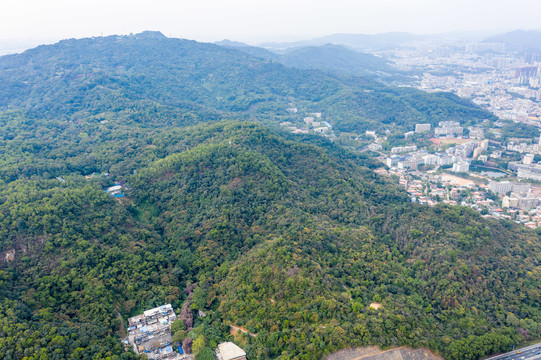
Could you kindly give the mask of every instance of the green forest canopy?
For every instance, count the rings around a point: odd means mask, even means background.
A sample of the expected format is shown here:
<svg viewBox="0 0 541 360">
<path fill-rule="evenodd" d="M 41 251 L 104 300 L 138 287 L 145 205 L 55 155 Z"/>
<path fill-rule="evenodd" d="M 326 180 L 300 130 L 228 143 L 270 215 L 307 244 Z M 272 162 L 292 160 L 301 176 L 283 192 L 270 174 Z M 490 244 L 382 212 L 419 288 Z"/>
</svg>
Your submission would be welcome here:
<svg viewBox="0 0 541 360">
<path fill-rule="evenodd" d="M 239 338 L 251 359 L 315 359 L 345 347 L 369 345 L 427 347 L 450 359 L 476 359 L 540 337 L 540 239 L 536 233 L 512 223 L 484 219 L 471 209 L 445 206 L 425 207 L 410 203 L 407 193 L 372 171 L 376 164 L 364 156 L 348 152 L 322 137 L 297 136 L 271 129 L 291 100 L 336 114 L 335 125 L 344 129 L 397 124 L 406 128 L 419 119 L 434 121 L 452 114 L 465 121 L 488 114 L 449 94 L 427 94 L 409 89 L 392 89 L 368 80 L 333 76 L 316 71 L 293 70 L 208 44 L 169 39 L 154 33 L 134 36 L 71 40 L 0 59 L 0 107 L 0 197 L 0 359 L 132 359 L 138 356 L 123 349 L 120 338 L 126 318 L 163 303 L 171 303 L 178 311 L 189 298 L 190 311 L 202 310 L 209 316 L 197 319 L 187 336 L 197 341 L 202 359 L 219 341 L 230 340 L 228 324 L 242 325 L 259 336 Z M 117 181 L 125 186 L 126 197 L 119 201 L 102 191 Z M 368 307 L 373 300 L 383 305 L 378 311 Z M 259 121 L 218 121 L 224 117 Z"/>
<path fill-rule="evenodd" d="M 9 358 L 45 354 L 50 358 L 126 356 L 117 338 L 121 319 L 169 301 L 179 310 L 187 295 L 183 290 L 196 284 L 191 308 L 204 310 L 208 315 L 191 334 L 213 342 L 229 339 L 226 324 L 238 324 L 259 335 L 243 344 L 251 358 L 319 358 L 342 347 L 367 345 L 428 347 L 451 359 L 475 359 L 539 336 L 539 245 L 539 236 L 514 224 L 483 220 L 475 211 L 459 207 L 425 207 L 409 203 L 406 194 L 370 170 L 371 162 L 331 145 L 317 137 L 291 140 L 254 123 L 227 122 L 209 126 L 163 131 L 147 136 L 122 162 L 118 176 L 129 186 L 128 199 L 120 204 L 101 190 L 112 181 L 103 176 L 89 181 L 78 175 L 64 176 L 66 182 L 21 174 L 17 180 L 4 179 L 0 200 L 2 253 L 15 249 L 15 260 L 2 265 L 2 357 Z M 95 145 L 94 154 L 110 154 L 118 144 L 105 141 Z M 378 312 L 367 306 L 375 299 L 384 306 Z"/>
</svg>

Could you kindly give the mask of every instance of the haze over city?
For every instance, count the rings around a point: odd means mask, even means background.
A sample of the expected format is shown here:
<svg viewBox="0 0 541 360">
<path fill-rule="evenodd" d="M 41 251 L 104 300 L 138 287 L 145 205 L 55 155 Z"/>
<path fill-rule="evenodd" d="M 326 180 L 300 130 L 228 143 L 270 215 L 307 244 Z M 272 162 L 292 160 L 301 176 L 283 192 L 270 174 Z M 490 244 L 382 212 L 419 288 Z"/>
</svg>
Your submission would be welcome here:
<svg viewBox="0 0 541 360">
<path fill-rule="evenodd" d="M 466 0 L 448 1 L 414 0 L 405 2 L 400 0 L 369 0 L 360 2 L 348 0 L 327 1 L 323 0 L 310 1 L 306 0 L 288 1 L 284 0 L 260 1 L 235 0 L 231 1 L 205 0 L 196 2 L 160 0 L 151 2 L 139 0 L 83 1 L 54 0 L 45 2 L 36 0 L 4 2 L 0 17 L 0 41 L 13 44 L 51 42 L 64 39 L 116 34 L 126 34 L 149 30 L 158 30 L 171 37 L 183 37 L 200 41 L 215 41 L 227 38 L 248 42 L 297 40 L 337 33 L 364 33 L 368 34 L 397 31 L 427 34 L 458 31 L 499 32 L 517 29 L 533 29 L 538 27 L 538 15 L 541 11 L 541 2 L 532 0 L 519 0 L 514 2 L 481 0 L 472 2 Z"/>
</svg>

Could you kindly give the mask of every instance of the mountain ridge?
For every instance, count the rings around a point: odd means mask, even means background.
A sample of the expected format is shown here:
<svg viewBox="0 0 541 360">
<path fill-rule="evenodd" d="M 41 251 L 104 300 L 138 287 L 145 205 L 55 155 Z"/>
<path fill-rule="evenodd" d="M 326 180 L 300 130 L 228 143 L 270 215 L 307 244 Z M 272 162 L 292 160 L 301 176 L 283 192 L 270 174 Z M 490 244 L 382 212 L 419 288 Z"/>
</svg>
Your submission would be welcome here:
<svg viewBox="0 0 541 360">
<path fill-rule="evenodd" d="M 110 113 L 123 114 L 123 120 L 161 127 L 162 122 L 153 121 L 151 114 L 168 114 L 168 124 L 188 125 L 226 117 L 242 119 L 257 119 L 275 125 L 292 117 L 286 110 L 292 103 L 308 112 L 325 112 L 326 119 L 339 131 L 361 131 L 395 126 L 412 129 L 417 122 L 436 124 L 442 120 L 477 121 L 495 117 L 474 104 L 447 94 L 429 94 L 410 88 L 392 88 L 367 78 L 336 75 L 316 70 L 302 70 L 289 68 L 275 62 L 254 57 L 238 50 L 187 40 L 162 37 L 133 35 L 63 41 L 54 45 L 42 46 L 17 55 L 0 57 L 0 109 L 23 108 L 39 116 L 60 117 L 76 121 L 90 116 L 107 121 Z"/>
</svg>

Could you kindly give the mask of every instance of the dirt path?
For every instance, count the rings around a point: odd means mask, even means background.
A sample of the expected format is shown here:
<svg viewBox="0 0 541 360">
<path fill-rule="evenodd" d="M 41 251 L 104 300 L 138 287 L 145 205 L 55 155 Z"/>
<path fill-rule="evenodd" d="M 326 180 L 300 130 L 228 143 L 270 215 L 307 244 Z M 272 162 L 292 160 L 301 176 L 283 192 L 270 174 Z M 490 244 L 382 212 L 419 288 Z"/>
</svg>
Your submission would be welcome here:
<svg viewBox="0 0 541 360">
<path fill-rule="evenodd" d="M 233 325 L 230 325 L 231 330 L 231 334 L 234 335 L 239 331 L 249 335 L 256 338 L 257 334 L 251 333 L 246 329 L 245 328 Z"/>
<path fill-rule="evenodd" d="M 364 355 L 351 359 L 352 360 L 359 360 L 363 359 L 367 360 L 376 359 L 395 360 L 404 360 L 400 351 L 400 349 L 392 349 L 388 350 L 382 351 L 377 354 L 370 354 Z"/>
</svg>

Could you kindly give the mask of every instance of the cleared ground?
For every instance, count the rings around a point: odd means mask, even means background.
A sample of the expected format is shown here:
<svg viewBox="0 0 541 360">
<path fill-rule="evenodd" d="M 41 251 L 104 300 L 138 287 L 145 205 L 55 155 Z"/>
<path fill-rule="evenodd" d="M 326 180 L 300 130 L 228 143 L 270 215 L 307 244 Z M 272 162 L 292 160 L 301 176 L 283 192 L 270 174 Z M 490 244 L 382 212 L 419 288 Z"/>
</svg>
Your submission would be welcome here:
<svg viewBox="0 0 541 360">
<path fill-rule="evenodd" d="M 435 355 L 426 349 L 418 349 L 398 348 L 386 350 L 381 350 L 377 347 L 362 347 L 364 348 L 348 349 L 342 350 L 326 357 L 325 360 L 445 360 L 441 357 Z"/>
</svg>

